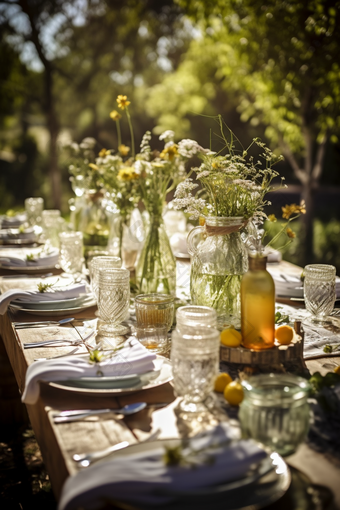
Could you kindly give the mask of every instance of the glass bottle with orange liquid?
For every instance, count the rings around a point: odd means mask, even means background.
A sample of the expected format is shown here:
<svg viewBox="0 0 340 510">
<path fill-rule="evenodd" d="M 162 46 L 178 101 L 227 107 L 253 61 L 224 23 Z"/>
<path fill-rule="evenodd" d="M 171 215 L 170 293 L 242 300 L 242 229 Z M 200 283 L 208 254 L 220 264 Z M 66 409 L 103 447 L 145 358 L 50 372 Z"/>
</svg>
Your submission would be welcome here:
<svg viewBox="0 0 340 510">
<path fill-rule="evenodd" d="M 249 256 L 249 270 L 243 277 L 241 284 L 241 330 L 244 347 L 253 349 L 258 351 L 270 348 L 274 346 L 275 332 L 275 287 L 273 279 L 266 269 L 267 258 L 261 255 L 258 254 Z"/>
</svg>

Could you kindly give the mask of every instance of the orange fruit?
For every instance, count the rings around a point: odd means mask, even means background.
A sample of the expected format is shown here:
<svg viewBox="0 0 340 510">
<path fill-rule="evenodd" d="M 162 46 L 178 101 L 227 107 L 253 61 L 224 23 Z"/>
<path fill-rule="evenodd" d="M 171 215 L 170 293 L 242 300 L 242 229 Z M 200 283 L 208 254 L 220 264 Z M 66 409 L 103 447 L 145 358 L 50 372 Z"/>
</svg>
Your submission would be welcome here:
<svg viewBox="0 0 340 510">
<path fill-rule="evenodd" d="M 231 376 L 227 373 L 220 373 L 216 378 L 214 387 L 214 391 L 221 393 L 223 393 L 225 388 L 228 384 L 232 382 L 232 380 Z"/>
<path fill-rule="evenodd" d="M 230 405 L 237 406 L 242 402 L 244 395 L 242 385 L 238 382 L 237 381 L 233 381 L 227 385 L 224 391 L 224 397 Z"/>
<path fill-rule="evenodd" d="M 286 345 L 290 344 L 294 337 L 294 331 L 292 327 L 287 325 L 280 325 L 275 331 L 275 337 L 280 344 Z"/>
<path fill-rule="evenodd" d="M 224 330 L 223 330 L 220 335 L 220 339 L 221 343 L 222 344 L 229 347 L 237 347 L 241 344 L 242 340 L 242 336 L 241 333 L 233 328 L 229 328 Z"/>
<path fill-rule="evenodd" d="M 334 372 L 340 375 L 340 364 L 339 366 L 335 367 Z"/>
</svg>

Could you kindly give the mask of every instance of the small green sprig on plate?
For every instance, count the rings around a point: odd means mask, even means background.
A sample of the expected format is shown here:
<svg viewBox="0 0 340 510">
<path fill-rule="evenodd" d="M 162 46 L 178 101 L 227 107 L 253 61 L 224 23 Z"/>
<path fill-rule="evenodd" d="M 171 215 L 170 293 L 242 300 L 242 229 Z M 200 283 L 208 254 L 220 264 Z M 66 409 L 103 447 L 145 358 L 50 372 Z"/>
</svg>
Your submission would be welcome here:
<svg viewBox="0 0 340 510">
<path fill-rule="evenodd" d="M 190 440 L 183 440 L 175 446 L 165 445 L 165 450 L 163 456 L 164 465 L 175 467 L 173 466 L 186 466 L 194 468 L 201 464 L 210 465 L 214 464 L 215 460 L 214 451 L 230 445 L 231 441 L 229 439 L 225 441 L 218 441 L 214 444 L 210 444 L 197 450 L 190 447 Z"/>
</svg>

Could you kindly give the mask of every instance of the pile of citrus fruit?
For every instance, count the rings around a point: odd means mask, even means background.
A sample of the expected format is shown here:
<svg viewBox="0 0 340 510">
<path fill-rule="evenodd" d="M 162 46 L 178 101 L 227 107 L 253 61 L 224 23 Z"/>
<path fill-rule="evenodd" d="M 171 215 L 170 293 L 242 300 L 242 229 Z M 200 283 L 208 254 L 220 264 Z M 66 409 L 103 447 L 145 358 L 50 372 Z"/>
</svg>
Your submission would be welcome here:
<svg viewBox="0 0 340 510">
<path fill-rule="evenodd" d="M 237 381 L 233 381 L 230 375 L 226 373 L 220 373 L 217 377 L 215 381 L 215 385 L 214 389 L 216 392 L 223 393 L 225 398 L 230 405 L 237 406 L 242 402 L 243 398 L 243 389 L 241 384 Z"/>
</svg>

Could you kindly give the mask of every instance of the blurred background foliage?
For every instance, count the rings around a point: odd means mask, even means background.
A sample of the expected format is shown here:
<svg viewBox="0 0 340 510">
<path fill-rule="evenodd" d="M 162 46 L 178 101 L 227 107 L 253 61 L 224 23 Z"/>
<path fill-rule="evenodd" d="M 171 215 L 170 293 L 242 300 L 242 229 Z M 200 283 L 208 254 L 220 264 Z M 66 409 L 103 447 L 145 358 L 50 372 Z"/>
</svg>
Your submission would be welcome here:
<svg viewBox="0 0 340 510">
<path fill-rule="evenodd" d="M 211 117 L 220 114 L 246 147 L 256 135 L 286 157 L 279 169 L 289 185 L 288 191 L 273 194 L 273 211 L 280 217 L 280 206 L 306 199 L 308 213 L 297 227 L 297 241 L 289 247 L 285 257 L 301 264 L 318 260 L 335 263 L 339 269 L 340 147 L 338 139 L 340 128 L 340 1 L 329 0 L 154 0 L 0 0 L 0 206 L 2 213 L 10 208 L 21 208 L 26 196 L 44 196 L 46 208 L 60 208 L 65 215 L 68 210 L 68 200 L 72 195 L 63 144 L 69 140 L 81 141 L 86 135 L 96 138 L 100 147 L 117 148 L 115 125 L 109 117 L 119 93 L 129 97 L 137 147 L 146 129 L 157 135 L 166 129 L 174 129 L 177 138 L 185 137 L 195 139 L 204 146 L 221 149 L 217 125 Z M 121 122 L 123 142 L 129 145 L 128 124 Z"/>
</svg>

